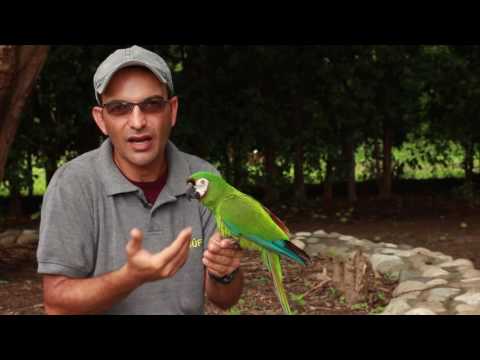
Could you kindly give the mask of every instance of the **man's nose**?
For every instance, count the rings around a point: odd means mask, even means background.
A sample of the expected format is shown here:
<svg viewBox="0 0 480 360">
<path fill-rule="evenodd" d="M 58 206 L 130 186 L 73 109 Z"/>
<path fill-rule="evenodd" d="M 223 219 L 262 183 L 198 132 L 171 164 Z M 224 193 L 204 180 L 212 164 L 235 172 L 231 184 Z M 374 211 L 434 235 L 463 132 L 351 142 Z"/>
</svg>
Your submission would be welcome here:
<svg viewBox="0 0 480 360">
<path fill-rule="evenodd" d="M 144 113 L 143 113 L 138 105 L 134 105 L 132 112 L 130 115 L 129 122 L 131 127 L 137 130 L 140 129 L 144 128 L 146 124 L 146 118 Z"/>
</svg>

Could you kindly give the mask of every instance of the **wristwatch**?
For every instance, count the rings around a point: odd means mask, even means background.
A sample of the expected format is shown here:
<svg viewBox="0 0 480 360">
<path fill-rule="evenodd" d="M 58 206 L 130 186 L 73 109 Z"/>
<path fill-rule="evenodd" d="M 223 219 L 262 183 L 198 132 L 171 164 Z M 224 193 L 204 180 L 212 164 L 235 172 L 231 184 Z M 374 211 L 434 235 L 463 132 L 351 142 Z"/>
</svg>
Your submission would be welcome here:
<svg viewBox="0 0 480 360">
<path fill-rule="evenodd" d="M 208 276 L 217 282 L 224 285 L 229 284 L 234 280 L 236 274 L 239 270 L 239 267 L 232 272 L 222 277 L 220 277 L 216 276 L 209 272 L 208 271 Z"/>
</svg>

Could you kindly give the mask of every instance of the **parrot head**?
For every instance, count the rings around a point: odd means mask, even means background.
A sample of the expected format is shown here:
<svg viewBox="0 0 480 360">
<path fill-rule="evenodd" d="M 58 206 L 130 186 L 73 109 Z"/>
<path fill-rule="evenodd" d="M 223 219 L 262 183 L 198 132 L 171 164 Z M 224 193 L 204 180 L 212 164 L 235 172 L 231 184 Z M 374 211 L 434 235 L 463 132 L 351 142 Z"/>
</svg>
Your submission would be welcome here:
<svg viewBox="0 0 480 360">
<path fill-rule="evenodd" d="M 187 182 L 189 184 L 191 184 L 186 193 L 189 200 L 196 199 L 205 204 L 214 202 L 218 200 L 228 185 L 220 176 L 214 174 L 209 172 L 201 171 L 202 172 L 197 172 L 191 175 Z"/>
</svg>

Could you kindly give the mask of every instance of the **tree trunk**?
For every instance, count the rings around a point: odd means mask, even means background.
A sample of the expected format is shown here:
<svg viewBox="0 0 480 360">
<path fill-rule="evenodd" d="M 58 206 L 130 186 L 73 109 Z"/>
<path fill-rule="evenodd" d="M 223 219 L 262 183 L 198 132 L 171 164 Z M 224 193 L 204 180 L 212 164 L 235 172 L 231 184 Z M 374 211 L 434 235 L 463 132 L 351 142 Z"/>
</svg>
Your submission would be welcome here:
<svg viewBox="0 0 480 360">
<path fill-rule="evenodd" d="M 379 139 L 375 138 L 374 141 L 374 153 L 375 165 L 374 169 L 375 177 L 377 183 L 378 189 L 381 189 L 382 185 L 382 181 L 381 160 L 381 154 L 380 143 Z"/>
<path fill-rule="evenodd" d="M 224 176 L 227 181 L 231 184 L 233 184 L 233 172 L 232 168 L 233 156 L 233 151 L 231 143 L 228 143 L 227 146 L 225 156 L 225 167 Z"/>
<path fill-rule="evenodd" d="M 348 200 L 350 204 L 356 203 L 357 199 L 356 189 L 355 174 L 355 147 L 352 141 L 348 140 L 344 144 L 343 149 L 346 166 L 347 178 L 347 188 Z"/>
<path fill-rule="evenodd" d="M 380 199 L 388 199 L 391 197 L 392 187 L 392 156 L 393 134 L 392 129 L 384 125 L 383 150 L 382 186 L 380 192 Z"/>
<path fill-rule="evenodd" d="M 22 207 L 21 196 L 19 187 L 15 184 L 11 184 L 10 189 L 9 206 L 8 211 L 8 215 L 10 218 L 14 218 L 16 219 L 20 218 L 23 214 Z"/>
<path fill-rule="evenodd" d="M 279 193 L 276 180 L 278 176 L 278 169 L 275 162 L 275 153 L 274 148 L 272 144 L 267 144 L 264 153 L 264 164 L 265 174 L 264 178 L 265 196 L 265 202 L 270 203 L 274 203 L 278 201 L 279 197 Z"/>
<path fill-rule="evenodd" d="M 331 155 L 327 155 L 326 166 L 326 172 L 324 184 L 324 188 L 323 199 L 326 204 L 331 204 L 333 200 L 333 167 Z"/>
<path fill-rule="evenodd" d="M 13 141 L 18 127 L 21 113 L 27 99 L 32 89 L 46 59 L 48 51 L 48 46 L 34 46 L 28 45 L 22 46 L 0 45 L 0 180 L 3 179 L 8 152 Z"/>
<path fill-rule="evenodd" d="M 50 182 L 50 181 L 54 174 L 57 169 L 57 159 L 53 157 L 48 157 L 47 161 L 45 165 L 46 183 L 47 187 Z"/>
<path fill-rule="evenodd" d="M 33 197 L 34 187 L 33 167 L 32 163 L 32 159 L 33 155 L 29 152 L 27 159 L 28 173 L 28 197 L 31 198 Z"/>
<path fill-rule="evenodd" d="M 473 141 L 467 141 L 463 143 L 464 150 L 465 152 L 465 156 L 463 164 L 465 173 L 465 182 L 469 184 L 471 184 L 473 180 L 474 158 L 474 145 Z"/>
<path fill-rule="evenodd" d="M 245 182 L 245 178 L 243 168 L 242 154 L 239 148 L 239 144 L 236 142 L 234 142 L 232 148 L 233 149 L 232 153 L 233 157 L 232 161 L 233 179 L 233 186 L 237 187 L 238 188 L 242 186 Z"/>
<path fill-rule="evenodd" d="M 294 147 L 294 201 L 298 204 L 305 202 L 306 198 L 305 188 L 304 173 L 304 152 L 303 139 L 300 135 L 296 140 Z M 302 114 L 301 110 L 303 107 L 302 99 L 297 98 L 295 102 L 297 104 L 296 109 L 294 113 L 294 122 L 301 133 L 303 130 L 303 121 Z"/>
<path fill-rule="evenodd" d="M 295 145 L 294 162 L 294 196 L 295 202 L 299 203 L 303 203 L 306 199 L 303 167 L 304 159 L 304 154 L 303 143 L 299 140 Z"/>
</svg>

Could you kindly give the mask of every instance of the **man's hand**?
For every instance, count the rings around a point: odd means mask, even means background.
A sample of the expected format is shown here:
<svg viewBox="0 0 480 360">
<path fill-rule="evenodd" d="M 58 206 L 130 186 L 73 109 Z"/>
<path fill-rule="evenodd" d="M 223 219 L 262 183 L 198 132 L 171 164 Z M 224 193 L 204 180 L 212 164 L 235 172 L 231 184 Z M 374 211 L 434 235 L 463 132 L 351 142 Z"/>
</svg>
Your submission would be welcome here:
<svg viewBox="0 0 480 360">
<path fill-rule="evenodd" d="M 159 280 L 171 277 L 184 265 L 188 257 L 189 247 L 191 242 L 192 232 L 192 228 L 187 228 L 181 231 L 173 243 L 159 253 L 153 254 L 142 248 L 143 232 L 135 227 L 130 233 L 131 238 L 126 247 L 127 256 L 128 258 L 126 268 L 128 273 L 141 282 L 145 282 Z"/>
<path fill-rule="evenodd" d="M 242 256 L 242 252 L 238 245 L 232 239 L 222 239 L 219 233 L 217 232 L 210 238 L 207 250 L 204 252 L 203 263 L 207 267 L 207 271 L 218 277 L 222 277 L 231 273 L 240 266 L 240 260 Z"/>
</svg>

